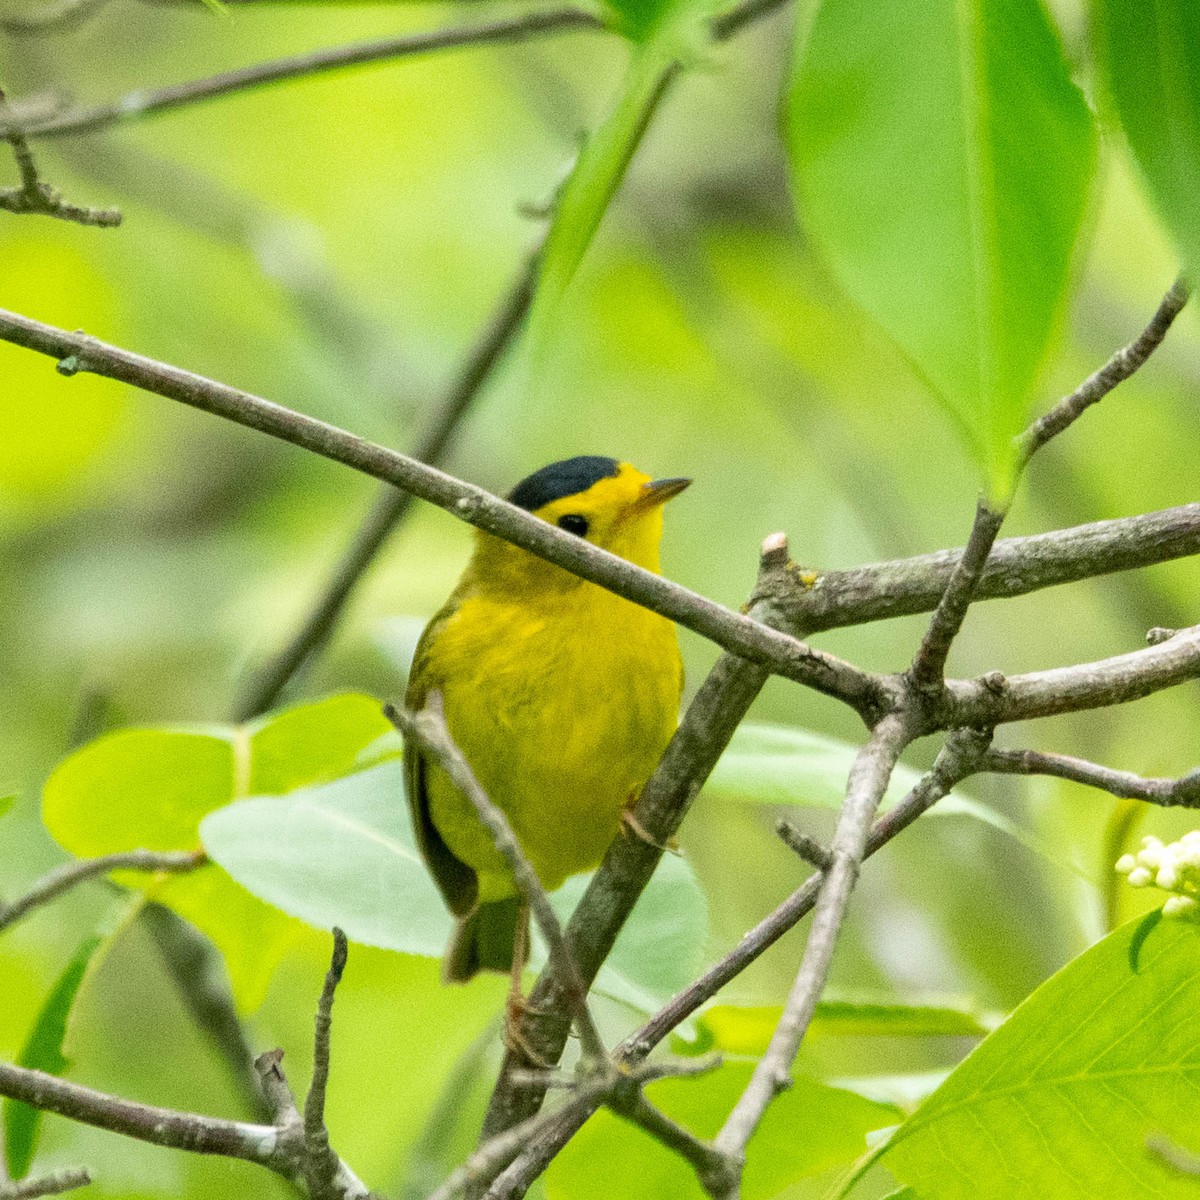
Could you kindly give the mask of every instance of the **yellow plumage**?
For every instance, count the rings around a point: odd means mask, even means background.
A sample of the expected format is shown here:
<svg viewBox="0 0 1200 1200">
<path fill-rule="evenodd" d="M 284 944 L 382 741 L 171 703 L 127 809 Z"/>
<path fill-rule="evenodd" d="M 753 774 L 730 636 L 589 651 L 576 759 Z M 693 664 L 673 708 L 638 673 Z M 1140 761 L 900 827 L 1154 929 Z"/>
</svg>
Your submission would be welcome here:
<svg viewBox="0 0 1200 1200">
<path fill-rule="evenodd" d="M 478 532 L 474 557 L 445 607 L 432 619 L 418 646 L 405 700 L 410 709 L 421 707 L 430 690 L 441 690 L 448 728 L 489 797 L 506 813 L 533 868 L 548 889 L 557 888 L 569 875 L 595 867 L 618 829 L 622 811 L 636 799 L 677 725 L 683 671 L 672 623 L 499 539 Z M 447 979 L 469 979 L 480 967 L 502 970 L 511 965 L 517 908 L 512 878 L 473 809 L 438 767 L 412 754 L 405 775 L 420 846 L 448 905 L 460 922 L 444 963 Z M 654 481 L 631 466 L 609 459 L 582 458 L 551 465 L 517 486 L 510 499 L 647 569 L 658 571 L 663 502 L 686 486 L 686 480 Z"/>
</svg>

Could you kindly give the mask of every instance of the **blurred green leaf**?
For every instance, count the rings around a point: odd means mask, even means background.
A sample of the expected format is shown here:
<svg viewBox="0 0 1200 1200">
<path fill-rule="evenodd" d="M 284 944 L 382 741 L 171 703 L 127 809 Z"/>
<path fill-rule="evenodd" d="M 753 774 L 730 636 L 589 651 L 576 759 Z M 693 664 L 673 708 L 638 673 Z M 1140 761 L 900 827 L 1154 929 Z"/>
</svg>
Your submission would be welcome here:
<svg viewBox="0 0 1200 1200">
<path fill-rule="evenodd" d="M 468 1046 L 449 1073 L 428 1118 L 410 1152 L 401 1194 L 402 1200 L 426 1200 L 451 1173 L 468 1158 L 477 1145 L 479 1130 L 499 1065 L 501 1053 L 495 1021 Z"/>
<path fill-rule="evenodd" d="M 555 200 L 552 222 L 543 253 L 530 318 L 530 339 L 535 359 L 545 347 L 564 296 L 612 198 L 619 187 L 651 115 L 674 69 L 674 49 L 651 43 L 634 51 L 614 109 L 588 138 Z"/>
<path fill-rule="evenodd" d="M 389 726 L 376 701 L 366 696 L 344 695 L 290 709 L 242 728 L 215 726 L 203 730 L 139 729 L 118 731 L 93 741 L 62 762 L 48 780 L 43 793 L 43 820 L 61 846 L 80 857 L 133 849 L 188 850 L 200 848 L 199 822 L 206 814 L 245 794 L 253 782 L 264 792 L 281 792 L 353 769 L 357 755 Z M 210 937 L 224 957 L 238 1004 L 245 1012 L 256 1008 L 280 959 L 302 928 L 245 891 L 219 869 L 207 868 L 161 881 L 132 871 L 118 876 L 128 886 L 148 891 Z"/>
<path fill-rule="evenodd" d="M 288 913 L 324 930 L 339 925 L 353 941 L 411 954 L 441 957 L 453 924 L 416 847 L 404 798 L 402 765 L 396 761 L 386 761 L 358 774 L 279 798 L 241 800 L 206 816 L 199 828 L 209 855 L 251 892 Z M 667 858 L 646 889 L 599 976 L 597 988 L 644 1011 L 668 997 L 694 977 L 707 936 L 707 907 L 695 876 L 681 859 Z M 587 885 L 587 877 L 576 877 L 551 897 L 556 909 L 566 918 Z M 544 950 L 530 960 L 533 967 L 544 960 Z M 661 953 L 667 943 L 672 954 Z"/>
<path fill-rule="evenodd" d="M 18 799 L 19 793 L 15 792 L 0 794 L 0 819 L 11 811 Z"/>
<path fill-rule="evenodd" d="M 859 748 L 851 743 L 803 729 L 768 725 L 742 724 L 735 733 L 704 788 L 708 794 L 733 801 L 780 805 L 841 808 L 848 775 Z M 995 828 L 1054 864 L 1090 880 L 1090 875 L 1065 858 L 1061 848 L 1041 839 L 977 799 L 953 791 L 930 810 L 931 816 L 966 816 Z M 894 770 L 881 809 L 886 810 L 905 796 L 922 779 L 922 773 L 902 764 Z"/>
<path fill-rule="evenodd" d="M 1193 270 L 1200 261 L 1200 219 L 1195 200 L 1200 191 L 1200 6 L 1192 0 L 1092 0 L 1095 48 L 1109 91 L 1138 162 L 1147 179 L 1156 204 L 1167 221 L 1187 265 Z"/>
<path fill-rule="evenodd" d="M 857 1095 L 801 1077 L 773 1103 L 749 1146 L 742 1192 L 743 1200 L 766 1200 L 801 1179 L 853 1161 L 865 1152 L 867 1132 L 896 1122 L 899 1110 L 862 1099 Z M 662 1200 L 700 1200 L 705 1195 L 686 1162 L 643 1132 L 604 1110 L 595 1115 L 550 1166 L 545 1177 L 548 1200 L 586 1200 L 591 1197 L 642 1196 Z M 665 1112 L 702 1138 L 714 1136 L 748 1081 L 752 1069 L 749 1064 L 731 1063 L 701 1077 L 668 1079 L 648 1086 L 646 1095 Z"/>
<path fill-rule="evenodd" d="M 123 901 L 110 912 L 81 944 L 49 993 L 17 1061 L 20 1066 L 60 1076 L 70 1064 L 67 1054 L 68 1031 L 78 997 L 114 939 L 141 907 L 141 898 Z M 5 1157 L 9 1178 L 20 1180 L 26 1175 L 32 1165 L 44 1111 L 6 1097 L 3 1102 Z"/>
<path fill-rule="evenodd" d="M 949 1076 L 944 1085 L 894 1133 L 880 1156 L 887 1168 L 929 1200 L 976 1200 L 980 1195 L 1019 1195 L 1036 1179 L 1039 1195 L 1065 1200 L 1092 1200 L 1095 1196 L 1119 1194 L 1124 1199 L 1195 1196 L 1195 1183 L 1175 1177 L 1145 1151 L 1146 1136 L 1152 1133 L 1185 1141 L 1195 1130 L 1195 1097 L 1200 1084 L 1200 977 L 1195 968 L 1200 949 L 1200 928 L 1190 922 L 1161 919 L 1156 915 L 1117 930 L 1061 970 L 1037 990 Z"/>
<path fill-rule="evenodd" d="M 867 0 L 828 0 L 801 7 L 794 73 L 786 101 L 787 133 L 799 214 L 850 295 L 887 330 L 923 373 L 962 428 L 993 492 L 1002 497 L 1011 488 L 1012 438 L 1028 421 L 1031 388 L 1064 303 L 1072 252 L 1094 167 L 1094 138 L 1089 109 L 1070 75 L 1057 39 L 1038 0 L 920 0 L 882 7 Z"/>
<path fill-rule="evenodd" d="M 100 459 L 115 436 L 125 405 L 123 390 L 112 382 L 84 373 L 68 379 L 56 374 L 49 360 L 7 343 L 0 345 L 0 420 L 5 434 L 0 440 L 0 529 L 7 520 L 26 520 L 43 510 L 61 510 L 86 498 L 88 487 L 95 480 Z M 20 231 L 6 229 L 0 236 L 0 259 L 6 291 L 22 295 L 21 308 L 28 315 L 70 328 L 84 325 L 92 332 L 113 332 L 113 314 L 118 302 L 107 280 L 91 261 L 55 233 L 37 234 L 22 221 Z"/>
<path fill-rule="evenodd" d="M 596 978 L 595 990 L 649 1013 L 690 983 L 701 970 L 709 929 L 709 911 L 705 893 L 693 869 L 683 857 L 664 855 Z M 568 880 L 550 899 L 565 922 L 590 883 L 591 875 L 580 875 Z"/>
<path fill-rule="evenodd" d="M 846 999 L 825 999 L 818 1003 L 808 1034 L 810 1039 L 828 1036 L 874 1037 L 985 1036 L 997 1025 L 997 1018 L 968 1005 L 941 1003 L 908 1004 Z M 781 1006 L 752 1006 L 718 1005 L 704 1011 L 696 1020 L 697 1035 L 694 1041 L 676 1044 L 678 1049 L 690 1054 L 703 1054 L 713 1051 L 746 1056 L 759 1056 L 764 1052 L 782 1013 Z"/>
</svg>

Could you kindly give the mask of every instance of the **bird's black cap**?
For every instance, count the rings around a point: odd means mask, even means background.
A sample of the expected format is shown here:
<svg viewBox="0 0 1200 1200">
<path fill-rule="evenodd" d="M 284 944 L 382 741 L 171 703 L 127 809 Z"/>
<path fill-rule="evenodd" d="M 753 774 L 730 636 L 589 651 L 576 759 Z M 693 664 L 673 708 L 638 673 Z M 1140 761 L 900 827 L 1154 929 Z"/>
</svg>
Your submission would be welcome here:
<svg viewBox="0 0 1200 1200">
<path fill-rule="evenodd" d="M 583 492 L 603 478 L 615 477 L 619 473 L 620 463 L 613 458 L 598 456 L 579 456 L 549 464 L 523 480 L 509 493 L 508 499 L 511 503 L 532 512 L 558 499 Z"/>
</svg>

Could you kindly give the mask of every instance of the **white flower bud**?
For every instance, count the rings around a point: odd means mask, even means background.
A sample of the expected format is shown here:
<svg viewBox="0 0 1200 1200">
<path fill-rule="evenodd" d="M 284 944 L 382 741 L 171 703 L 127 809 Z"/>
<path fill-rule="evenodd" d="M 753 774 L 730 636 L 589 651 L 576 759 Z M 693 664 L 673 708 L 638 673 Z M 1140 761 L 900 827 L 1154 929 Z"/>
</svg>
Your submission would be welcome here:
<svg viewBox="0 0 1200 1200">
<path fill-rule="evenodd" d="M 1158 871 L 1155 880 L 1156 885 L 1162 889 L 1170 891 L 1176 888 L 1178 881 L 1178 873 L 1174 865 L 1168 861 L 1167 865 L 1162 866 Z"/>
<path fill-rule="evenodd" d="M 1115 871 L 1120 874 L 1129 875 L 1136 868 L 1137 864 L 1135 857 L 1131 854 L 1125 854 L 1120 857 L 1115 864 Z"/>
<path fill-rule="evenodd" d="M 1173 895 L 1166 900 L 1163 909 L 1163 915 L 1167 917 L 1192 917 L 1196 915 L 1200 906 L 1195 899 L 1183 896 Z"/>
<path fill-rule="evenodd" d="M 1128 877 L 1128 881 L 1131 886 L 1138 887 L 1143 887 L 1149 885 L 1153 878 L 1150 870 L 1142 865 L 1131 871 Z"/>
</svg>

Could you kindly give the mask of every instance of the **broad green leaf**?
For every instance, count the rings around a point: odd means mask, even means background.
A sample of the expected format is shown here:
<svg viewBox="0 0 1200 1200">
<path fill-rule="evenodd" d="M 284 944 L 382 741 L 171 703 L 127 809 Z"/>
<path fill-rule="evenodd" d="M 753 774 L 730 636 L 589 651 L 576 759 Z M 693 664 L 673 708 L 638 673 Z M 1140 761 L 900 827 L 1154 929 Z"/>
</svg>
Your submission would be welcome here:
<svg viewBox="0 0 1200 1200">
<path fill-rule="evenodd" d="M 250 776 L 244 794 L 263 795 L 283 794 L 299 787 L 338 778 L 358 769 L 358 758 L 367 746 L 394 729 L 382 712 L 380 702 L 372 697 L 358 694 L 344 694 L 318 703 L 301 705 L 272 716 L 251 726 Z"/>
<path fill-rule="evenodd" d="M 353 941 L 412 954 L 441 957 L 453 924 L 417 850 L 404 797 L 402 765 L 394 759 L 326 785 L 296 791 L 284 798 L 240 800 L 206 816 L 200 830 L 207 853 L 243 886 L 267 902 L 318 928 L 342 927 Z M 693 978 L 707 935 L 707 908 L 693 873 L 681 860 L 668 856 L 645 891 L 598 979 L 598 988 L 645 1011 Z M 586 877 L 576 877 L 554 895 L 554 904 L 565 919 L 586 886 Z M 660 952 L 664 943 L 673 946 L 670 956 Z"/>
<path fill-rule="evenodd" d="M 1063 308 L 1071 259 L 1094 167 L 1092 120 L 1039 0 L 917 0 L 884 6 L 868 0 L 824 0 L 820 5 L 801 5 L 794 72 L 786 101 L 787 136 L 799 216 L 850 296 L 881 324 L 913 361 L 959 423 L 994 495 L 1003 496 L 1011 489 L 1012 438 L 1028 421 L 1032 385 Z"/>
<path fill-rule="evenodd" d="M 1190 922 L 1163 920 L 1157 915 L 1122 927 L 1079 957 L 1039 988 L 949 1076 L 944 1085 L 894 1133 L 880 1155 L 889 1171 L 929 1200 L 977 1200 L 981 1196 L 1037 1195 L 1055 1200 L 1084 1200 L 1119 1195 L 1123 1199 L 1195 1197 L 1195 1183 L 1173 1175 L 1145 1149 L 1150 1133 L 1186 1142 L 1195 1135 L 1195 1099 L 1200 1086 L 1200 928 Z"/>
<path fill-rule="evenodd" d="M 844 798 L 847 778 L 858 749 L 856 745 L 803 729 L 765 725 L 743 724 L 735 733 L 705 786 L 707 793 L 725 799 L 762 804 L 840 808 Z M 1086 879 L 1088 874 L 1064 858 L 1059 848 L 1045 842 L 975 798 L 952 792 L 929 811 L 939 816 L 966 816 L 995 828 L 1059 867 L 1065 867 Z M 881 808 L 885 810 L 901 799 L 921 780 L 921 772 L 901 764 L 894 771 Z"/>
<path fill-rule="evenodd" d="M 376 701 L 366 696 L 344 695 L 284 711 L 243 727 L 121 730 L 96 739 L 63 761 L 47 781 L 43 796 L 43 820 L 53 836 L 67 851 L 82 857 L 133 849 L 188 850 L 200 848 L 200 819 L 255 786 L 262 793 L 278 793 L 352 771 L 359 753 L 390 727 Z M 207 867 L 163 880 L 132 872 L 121 873 L 120 882 L 152 893 L 211 938 L 223 955 L 239 1007 L 248 1012 L 258 1006 L 278 962 L 303 928 L 248 893 L 216 867 Z"/>
<path fill-rule="evenodd" d="M 826 999 L 818 1003 L 808 1034 L 809 1039 L 839 1036 L 864 1037 L 984 1037 L 997 1025 L 997 1019 L 965 1004 L 930 1003 L 908 1004 L 866 1000 Z M 683 1047 L 688 1054 L 702 1054 L 714 1051 L 745 1056 L 760 1056 L 764 1052 L 782 1013 L 780 1006 L 748 1006 L 718 1005 L 704 1011 L 697 1019 L 697 1039 Z"/>
<path fill-rule="evenodd" d="M 765 1200 L 800 1180 L 851 1162 L 864 1153 L 869 1131 L 896 1123 L 899 1111 L 890 1106 L 875 1104 L 856 1095 L 801 1077 L 773 1103 L 749 1146 L 742 1192 L 743 1200 Z M 667 1200 L 700 1200 L 705 1195 L 686 1162 L 637 1129 L 605 1110 L 596 1114 L 551 1165 L 546 1174 L 547 1200 L 574 1200 L 594 1196 L 636 1196 Z M 752 1069 L 749 1064 L 730 1063 L 705 1076 L 665 1080 L 648 1086 L 646 1095 L 669 1115 L 703 1138 L 714 1136 L 747 1083 Z"/>
<path fill-rule="evenodd" d="M 131 902 L 124 902 L 114 909 L 81 944 L 51 990 L 17 1059 L 20 1066 L 60 1076 L 69 1066 L 67 1041 L 69 1028 L 76 1001 L 86 982 L 93 974 L 117 934 L 134 916 L 141 904 L 140 898 Z M 20 1180 L 31 1169 L 44 1112 L 40 1109 L 6 1098 L 3 1102 L 5 1157 L 9 1178 Z"/>
<path fill-rule="evenodd" d="M 1187 265 L 1193 270 L 1200 261 L 1200 219 L 1195 200 L 1200 193 L 1200 7 L 1192 0 L 1093 0 L 1095 47 L 1109 91 L 1138 162 L 1147 179 L 1156 204 L 1165 217 Z"/>
</svg>

